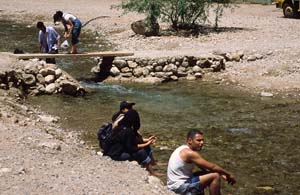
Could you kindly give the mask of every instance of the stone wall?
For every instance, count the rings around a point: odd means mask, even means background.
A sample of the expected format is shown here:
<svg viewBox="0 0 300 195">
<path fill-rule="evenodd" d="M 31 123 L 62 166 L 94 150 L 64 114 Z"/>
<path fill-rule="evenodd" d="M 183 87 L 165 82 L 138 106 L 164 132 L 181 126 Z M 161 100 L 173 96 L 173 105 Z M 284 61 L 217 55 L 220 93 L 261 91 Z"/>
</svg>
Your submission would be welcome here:
<svg viewBox="0 0 300 195">
<path fill-rule="evenodd" d="M 247 61 L 254 61 L 262 58 L 265 56 L 257 54 L 245 55 L 241 50 L 240 52 L 228 53 L 215 52 L 211 54 L 202 55 L 197 57 L 193 56 L 187 56 L 164 58 L 158 58 L 154 59 L 148 58 L 116 58 L 113 62 L 109 75 L 108 80 L 127 81 L 135 82 L 156 83 L 181 80 L 182 79 L 192 80 L 201 79 L 206 72 L 218 72 L 225 69 L 225 63 L 232 61 L 238 62 Z M 98 58 L 98 65 L 94 67 L 91 71 L 98 75 L 100 71 L 99 67 L 102 62 Z"/>
<path fill-rule="evenodd" d="M 65 72 L 60 69 L 54 64 L 47 64 L 43 61 L 31 60 L 26 61 L 20 61 L 19 64 L 16 68 L 10 69 L 4 71 L 0 71 L 0 88 L 2 89 L 19 88 L 27 94 L 33 95 L 50 94 L 61 93 L 74 96 L 83 95 L 85 94 L 85 90 L 78 82 Z"/>
</svg>

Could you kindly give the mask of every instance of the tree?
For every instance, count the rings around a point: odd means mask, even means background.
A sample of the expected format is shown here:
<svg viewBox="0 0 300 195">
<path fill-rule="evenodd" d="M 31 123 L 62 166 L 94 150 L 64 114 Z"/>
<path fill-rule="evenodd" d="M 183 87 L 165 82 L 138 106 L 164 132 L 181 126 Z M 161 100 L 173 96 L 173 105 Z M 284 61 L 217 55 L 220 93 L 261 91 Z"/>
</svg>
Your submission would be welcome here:
<svg viewBox="0 0 300 195">
<path fill-rule="evenodd" d="M 129 0 L 125 1 L 122 1 L 121 5 L 118 7 L 120 7 L 126 12 L 134 11 L 140 13 L 145 13 L 146 15 L 146 22 L 150 29 L 152 29 L 153 32 L 155 32 L 157 27 L 157 21 L 161 16 L 160 9 L 160 5 L 161 5 L 159 0 Z"/>
<path fill-rule="evenodd" d="M 229 7 L 230 0 L 124 0 L 120 6 L 125 12 L 133 11 L 146 14 L 146 20 L 150 26 L 150 27 L 157 23 L 158 19 L 161 19 L 162 21 L 170 23 L 172 27 L 177 30 L 180 29 L 193 29 L 206 22 L 208 18 L 208 12 L 210 8 L 215 5 L 216 6 L 214 10 L 215 14 L 215 20 L 214 24 L 217 29 L 219 20 L 222 16 L 223 12 L 223 8 Z"/>
</svg>

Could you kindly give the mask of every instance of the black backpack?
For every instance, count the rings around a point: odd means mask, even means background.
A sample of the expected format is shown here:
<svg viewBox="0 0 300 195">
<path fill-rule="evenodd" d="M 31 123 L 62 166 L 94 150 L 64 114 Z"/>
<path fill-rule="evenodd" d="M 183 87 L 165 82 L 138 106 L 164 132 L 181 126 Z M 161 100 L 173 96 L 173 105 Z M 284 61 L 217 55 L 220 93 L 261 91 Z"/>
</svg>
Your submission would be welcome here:
<svg viewBox="0 0 300 195">
<path fill-rule="evenodd" d="M 99 147 L 102 149 L 104 154 L 106 154 L 108 151 L 110 147 L 111 143 L 112 126 L 112 124 L 110 123 L 104 123 L 99 129 L 97 133 L 97 137 L 99 142 Z"/>
</svg>

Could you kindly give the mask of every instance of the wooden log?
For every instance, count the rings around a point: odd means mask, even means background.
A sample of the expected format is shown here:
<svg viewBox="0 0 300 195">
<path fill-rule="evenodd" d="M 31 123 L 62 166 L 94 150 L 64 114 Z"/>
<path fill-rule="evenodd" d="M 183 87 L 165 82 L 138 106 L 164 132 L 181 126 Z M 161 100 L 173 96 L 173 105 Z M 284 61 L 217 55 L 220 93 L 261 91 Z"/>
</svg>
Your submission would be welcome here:
<svg viewBox="0 0 300 195">
<path fill-rule="evenodd" d="M 104 52 L 96 52 L 88 53 L 70 54 L 60 53 L 56 54 L 38 53 L 34 53 L 28 54 L 30 53 L 22 54 L 10 54 L 10 56 L 18 59 L 22 59 L 41 58 L 63 58 L 70 57 L 68 58 L 81 57 L 114 57 L 131 56 L 135 54 L 133 52 L 115 51 L 106 51 Z"/>
</svg>

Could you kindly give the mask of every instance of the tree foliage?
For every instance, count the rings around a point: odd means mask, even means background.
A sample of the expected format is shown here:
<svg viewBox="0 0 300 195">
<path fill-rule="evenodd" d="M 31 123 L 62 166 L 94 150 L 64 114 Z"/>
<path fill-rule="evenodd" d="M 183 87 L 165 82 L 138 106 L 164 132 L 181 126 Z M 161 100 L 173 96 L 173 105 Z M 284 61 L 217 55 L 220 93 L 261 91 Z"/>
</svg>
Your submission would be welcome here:
<svg viewBox="0 0 300 195">
<path fill-rule="evenodd" d="M 217 29 L 218 23 L 223 14 L 223 10 L 225 7 L 229 7 L 230 0 L 124 0 L 120 6 L 125 12 L 130 12 L 132 11 L 146 14 L 146 19 L 151 26 L 159 20 L 157 19 L 161 19 L 162 21 L 170 23 L 175 30 L 184 28 L 187 29 L 191 29 L 195 28 L 199 25 L 204 24 L 208 21 L 209 10 L 212 6 L 215 15 L 215 19 L 214 24 Z"/>
</svg>

